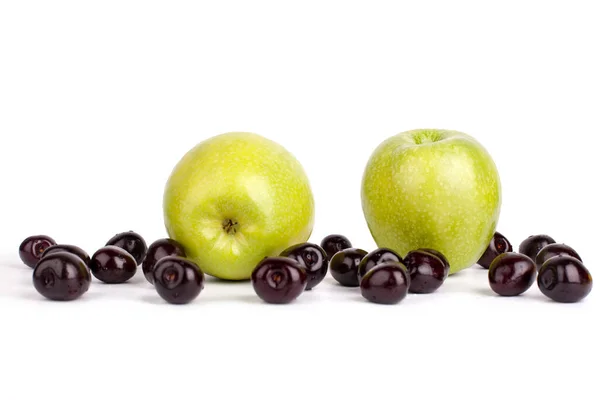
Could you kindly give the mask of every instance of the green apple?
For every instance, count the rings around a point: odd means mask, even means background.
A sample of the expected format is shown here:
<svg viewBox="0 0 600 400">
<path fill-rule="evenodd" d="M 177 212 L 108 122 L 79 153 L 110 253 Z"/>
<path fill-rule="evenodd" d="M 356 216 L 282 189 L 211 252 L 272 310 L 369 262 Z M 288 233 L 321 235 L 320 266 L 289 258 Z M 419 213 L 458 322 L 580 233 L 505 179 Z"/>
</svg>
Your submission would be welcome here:
<svg viewBox="0 0 600 400">
<path fill-rule="evenodd" d="M 188 152 L 175 167 L 166 184 L 163 203 L 165 226 L 170 237 L 183 245 L 189 258 L 197 263 L 205 273 L 225 280 L 242 280 L 249 279 L 254 268 L 264 257 L 278 255 L 287 247 L 308 240 L 312 232 L 314 221 L 314 200 L 309 181 L 299 161 L 282 146 L 257 134 L 242 132 L 231 132 L 215 136 L 200 143 Z"/>
<path fill-rule="evenodd" d="M 471 136 L 457 131 L 420 129 L 404 132 L 388 138 L 375 149 L 368 162 L 363 177 L 361 192 L 363 212 L 371 233 L 378 246 L 391 248 L 403 255 L 412 250 L 423 247 L 440 251 L 448 258 L 451 274 L 475 264 L 489 243 L 495 231 L 501 208 L 501 183 L 495 163 L 484 147 Z"/>
</svg>

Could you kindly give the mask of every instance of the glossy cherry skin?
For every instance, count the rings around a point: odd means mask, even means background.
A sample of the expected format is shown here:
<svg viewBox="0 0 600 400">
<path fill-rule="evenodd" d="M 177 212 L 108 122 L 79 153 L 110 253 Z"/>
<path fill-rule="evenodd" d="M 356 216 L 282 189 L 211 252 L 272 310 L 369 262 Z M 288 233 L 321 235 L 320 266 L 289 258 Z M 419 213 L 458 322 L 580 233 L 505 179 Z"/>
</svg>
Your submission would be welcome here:
<svg viewBox="0 0 600 400">
<path fill-rule="evenodd" d="M 536 270 L 535 263 L 527 256 L 519 253 L 509 252 L 499 255 L 491 264 L 488 273 L 488 278 L 491 289 L 498 294 L 502 296 L 517 296 L 527 291 L 535 281 L 536 277 Z"/>
<path fill-rule="evenodd" d="M 91 258 L 84 250 L 77 246 L 66 244 L 57 244 L 52 246 L 51 246 L 44 251 L 42 258 L 46 257 L 46 256 L 54 253 L 63 252 L 67 252 L 75 255 L 82 259 L 87 266 L 89 266 Z"/>
<path fill-rule="evenodd" d="M 561 256 L 549 259 L 544 263 L 538 274 L 537 283 L 542 293 L 554 301 L 565 303 L 574 303 L 582 300 L 591 292 L 593 285 L 592 277 L 589 271 L 579 259 L 569 256 Z"/>
<path fill-rule="evenodd" d="M 41 258 L 45 250 L 51 246 L 55 245 L 56 243 L 53 239 L 47 236 L 43 235 L 37 235 L 26 238 L 20 245 L 19 248 L 19 255 L 21 260 L 29 267 L 34 268 Z"/>
<path fill-rule="evenodd" d="M 398 262 L 402 263 L 402 258 L 399 254 L 392 250 L 388 248 L 379 248 L 367 254 L 361 261 L 358 267 L 358 277 L 359 283 L 366 273 L 377 265 L 389 261 Z"/>
<path fill-rule="evenodd" d="M 125 250 L 131 254 L 135 259 L 137 264 L 140 265 L 143 261 L 147 251 L 147 246 L 145 241 L 142 236 L 132 231 L 127 232 L 119 233 L 109 240 L 106 244 L 107 247 L 111 245 L 119 247 Z"/>
<path fill-rule="evenodd" d="M 358 276 L 358 268 L 362 259 L 368 254 L 365 250 L 354 248 L 347 248 L 336 253 L 330 262 L 330 271 L 333 278 L 343 286 L 350 287 L 358 287 L 360 283 Z"/>
<path fill-rule="evenodd" d="M 87 292 L 90 286 L 91 276 L 87 266 L 81 258 L 73 254 L 65 252 L 57 252 L 46 256 L 38 262 L 33 272 L 33 283 L 36 290 L 42 295 L 48 299 L 62 301 L 75 300 Z"/>
<path fill-rule="evenodd" d="M 555 243 L 555 240 L 551 237 L 547 235 L 541 234 L 536 235 L 532 235 L 525 239 L 519 246 L 519 253 L 526 255 L 535 261 L 538 253 L 542 249 L 547 245 Z"/>
<path fill-rule="evenodd" d="M 370 302 L 381 304 L 396 304 L 406 297 L 410 283 L 410 277 L 406 269 L 403 264 L 388 261 L 377 265 L 366 273 L 360 284 L 361 295 Z"/>
<path fill-rule="evenodd" d="M 125 250 L 116 246 L 105 246 L 97 251 L 91 258 L 90 269 L 94 277 L 106 283 L 115 284 L 126 282 L 134 276 L 137 270 L 137 264 L 133 256 Z"/>
<path fill-rule="evenodd" d="M 404 264 L 407 268 L 411 279 L 409 289 L 410 293 L 417 293 L 421 294 L 432 293 L 442 286 L 449 273 L 449 266 L 441 259 L 430 252 L 425 250 L 416 250 L 408 253 L 404 259 Z"/>
<path fill-rule="evenodd" d="M 177 256 L 185 258 L 186 257 L 186 253 L 182 245 L 176 241 L 171 239 L 166 238 L 164 239 L 160 239 L 152 243 L 148 249 L 146 256 L 142 264 L 143 273 L 146 279 L 153 285 L 153 270 L 157 262 L 161 259 L 168 256 Z"/>
<path fill-rule="evenodd" d="M 507 238 L 498 232 L 495 232 L 493 237 L 485 251 L 480 258 L 477 263 L 483 268 L 488 269 L 496 257 L 501 254 L 514 251 L 511 244 Z"/>
<path fill-rule="evenodd" d="M 327 254 L 329 262 L 336 253 L 342 250 L 353 247 L 348 238 L 342 235 L 336 234 L 325 236 L 325 238 L 322 241 L 320 247 L 324 249 Z"/>
<path fill-rule="evenodd" d="M 564 244 L 554 243 L 546 246 L 540 250 L 535 260 L 538 271 L 546 261 L 554 257 L 561 256 L 570 256 L 582 261 L 582 260 L 578 253 L 571 247 Z"/>
<path fill-rule="evenodd" d="M 417 250 L 425 251 L 437 257 L 444 263 L 445 267 L 449 272 L 450 266 L 449 262 L 445 255 L 441 252 L 440 251 L 429 248 L 420 248 Z"/>
<path fill-rule="evenodd" d="M 200 294 L 204 287 L 204 283 L 205 279 L 204 274 L 196 264 L 184 258 L 176 256 L 169 256 L 161 259 L 157 262 L 153 271 L 153 279 L 155 288 L 158 294 L 167 302 L 173 304 L 186 304 L 194 300 Z"/>
<path fill-rule="evenodd" d="M 306 288 L 308 278 L 306 269 L 299 264 L 296 260 L 288 257 L 267 257 L 262 260 L 253 271 L 251 278 L 252 285 L 257 295 L 265 302 L 275 304 L 284 304 L 289 303 L 298 298 Z"/>
<path fill-rule="evenodd" d="M 310 290 L 318 285 L 325 277 L 327 273 L 329 265 L 329 261 L 326 252 L 319 245 L 308 243 L 302 243 L 290 247 L 281 253 L 281 257 L 288 257 L 296 260 L 302 266 L 306 269 L 308 282 L 307 283 L 306 290 Z"/>
</svg>

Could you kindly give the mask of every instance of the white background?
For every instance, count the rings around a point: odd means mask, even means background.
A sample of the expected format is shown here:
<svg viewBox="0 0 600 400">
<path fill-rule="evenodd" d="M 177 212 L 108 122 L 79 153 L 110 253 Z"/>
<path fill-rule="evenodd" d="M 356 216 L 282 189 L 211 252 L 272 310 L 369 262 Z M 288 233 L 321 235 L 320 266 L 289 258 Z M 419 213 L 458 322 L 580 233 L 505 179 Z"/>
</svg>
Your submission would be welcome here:
<svg viewBox="0 0 600 400">
<path fill-rule="evenodd" d="M 183 308 L 164 304 L 139 273 L 129 285 L 109 286 L 95 282 L 81 301 L 59 304 L 43 300 L 31 286 L 31 270 L 18 262 L 17 247 L 24 237 L 41 232 L 93 252 L 117 232 L 134 229 L 150 242 L 164 236 L 161 203 L 164 184 L 175 163 L 190 147 L 214 134 L 235 130 L 254 131 L 283 144 L 303 163 L 313 187 L 318 210 L 313 242 L 330 233 L 344 233 L 359 247 L 374 249 L 360 207 L 360 179 L 369 154 L 385 137 L 414 128 L 444 128 L 464 131 L 476 137 L 494 157 L 503 181 L 503 206 L 499 228 L 516 247 L 528 234 L 545 233 L 576 248 L 594 275 L 598 273 L 598 153 L 600 90 L 598 47 L 600 24 L 592 2 L 376 2 L 250 2 L 100 1 L 16 1 L 0 2 L 0 399 L 150 398 L 364 398 L 460 398 L 489 399 L 598 398 L 597 367 L 599 359 L 598 292 L 577 304 L 565 305 L 547 301 L 535 286 L 520 298 L 499 298 L 489 290 L 485 270 L 475 267 L 450 278 L 441 290 L 430 296 L 410 296 L 397 306 L 378 306 L 364 302 L 357 290 L 337 287 L 329 280 L 288 307 L 261 304 L 248 283 L 226 284 L 210 280 L 200 298 Z"/>
</svg>

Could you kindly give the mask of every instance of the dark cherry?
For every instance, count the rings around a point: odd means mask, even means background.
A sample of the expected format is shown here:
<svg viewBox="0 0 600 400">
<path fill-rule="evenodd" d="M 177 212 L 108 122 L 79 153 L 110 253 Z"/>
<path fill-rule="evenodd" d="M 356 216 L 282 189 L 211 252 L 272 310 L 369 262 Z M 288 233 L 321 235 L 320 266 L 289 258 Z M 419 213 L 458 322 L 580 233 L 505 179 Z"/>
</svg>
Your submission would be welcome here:
<svg viewBox="0 0 600 400">
<path fill-rule="evenodd" d="M 289 303 L 299 297 L 305 289 L 307 284 L 307 274 L 306 269 L 299 264 L 298 261 L 288 257 L 265 257 L 257 266 L 253 271 L 251 278 L 253 287 L 257 295 L 264 301 L 268 303 L 279 304 Z"/>
<path fill-rule="evenodd" d="M 358 287 L 360 283 L 358 276 L 358 268 L 362 259 L 368 254 L 365 250 L 354 248 L 347 248 L 336 253 L 330 262 L 330 271 L 333 278 L 343 286 L 352 287 Z"/>
<path fill-rule="evenodd" d="M 281 256 L 295 259 L 302 266 L 306 269 L 308 282 L 307 283 L 306 290 L 310 290 L 318 285 L 325 277 L 328 271 L 329 261 L 326 252 L 319 245 L 308 243 L 302 243 L 290 247 L 282 252 Z"/>
<path fill-rule="evenodd" d="M 366 273 L 377 265 L 389 261 L 398 262 L 402 262 L 402 258 L 399 254 L 392 250 L 388 248 L 379 248 L 367 254 L 361 261 L 358 267 L 358 277 L 359 283 Z"/>
<path fill-rule="evenodd" d="M 182 245 L 176 241 L 171 239 L 166 238 L 164 239 L 160 239 L 152 243 L 149 247 L 142 265 L 143 274 L 148 281 L 153 284 L 153 270 L 157 262 L 161 259 L 168 256 L 173 256 L 186 257 L 186 253 Z"/>
<path fill-rule="evenodd" d="M 548 259 L 543 265 L 538 274 L 537 283 L 542 293 L 554 301 L 565 303 L 572 303 L 577 302 L 583 299 L 591 292 L 593 285 L 592 277 L 589 271 L 579 259 L 569 256 L 561 256 Z"/>
<path fill-rule="evenodd" d="M 127 281 L 133 277 L 137 270 L 137 265 L 133 256 L 125 250 L 116 246 L 105 246 L 97 251 L 91 258 L 90 265 L 90 269 L 94 277 L 106 283 L 112 284 L 123 283 Z"/>
<path fill-rule="evenodd" d="M 407 268 L 411 279 L 409 289 L 410 293 L 417 293 L 421 294 L 432 293 L 442 286 L 449 273 L 449 266 L 441 259 L 429 251 L 425 250 L 415 250 L 408 253 L 404 259 L 404 264 Z"/>
<path fill-rule="evenodd" d="M 37 235 L 26 238 L 20 245 L 19 248 L 19 255 L 22 261 L 29 267 L 34 268 L 38 262 L 41 258 L 45 250 L 49 247 L 57 243 L 51 238 L 47 236 L 43 235 Z"/>
<path fill-rule="evenodd" d="M 495 232 L 493 237 L 485 251 L 480 258 L 477 263 L 483 268 L 488 269 L 495 258 L 501 254 L 514 251 L 511 244 L 507 238 L 498 232 Z"/>
<path fill-rule="evenodd" d="M 517 296 L 527 291 L 535 281 L 536 277 L 536 268 L 534 262 L 527 256 L 519 253 L 509 252 L 499 255 L 491 264 L 488 273 L 488 278 L 491 289 L 498 294 L 502 296 Z"/>
<path fill-rule="evenodd" d="M 450 269 L 450 265 L 448 260 L 445 255 L 441 252 L 440 251 L 429 248 L 420 248 L 417 250 L 425 251 L 437 257 L 443 262 L 445 266 L 448 270 Z"/>
<path fill-rule="evenodd" d="M 336 234 L 332 234 L 334 235 L 329 235 L 324 238 L 321 243 L 321 248 L 323 248 L 327 254 L 329 262 L 336 253 L 342 250 L 353 247 L 348 238 L 342 235 Z"/>
<path fill-rule="evenodd" d="M 393 261 L 390 261 L 379 264 L 365 274 L 360 284 L 361 293 L 363 297 L 371 302 L 382 304 L 396 304 L 406 297 L 410 283 L 410 277 L 404 265 Z"/>
<path fill-rule="evenodd" d="M 161 259 L 157 262 L 153 271 L 153 279 L 155 288 L 158 294 L 167 302 L 173 304 L 185 304 L 191 302 L 200 294 L 204 287 L 204 283 L 205 279 L 204 274 L 196 264 L 184 258 L 176 256 L 168 256 Z"/>
<path fill-rule="evenodd" d="M 537 235 L 531 235 L 522 242 L 519 246 L 519 253 L 526 255 L 535 261 L 538 253 L 542 249 L 546 246 L 550 244 L 557 243 L 552 237 L 542 234 Z"/>
<path fill-rule="evenodd" d="M 33 283 L 35 288 L 40 294 L 49 299 L 62 301 L 75 300 L 87 292 L 90 286 L 91 276 L 87 266 L 81 258 L 73 254 L 65 252 L 60 252 L 47 255 L 38 262 L 33 272 Z"/>
<path fill-rule="evenodd" d="M 127 232 L 119 233 L 109 240 L 106 244 L 107 247 L 111 245 L 119 247 L 125 250 L 131 254 L 139 266 L 143 261 L 147 251 L 147 246 L 145 241 L 142 236 L 132 231 Z"/>
<path fill-rule="evenodd" d="M 65 252 L 73 254 L 77 256 L 82 259 L 87 266 L 89 266 L 91 260 L 89 255 L 84 250 L 77 246 L 66 244 L 58 244 L 51 246 L 44 251 L 42 258 L 43 258 L 51 254 L 61 252 Z"/>
<path fill-rule="evenodd" d="M 570 256 L 582 261 L 582 260 L 578 253 L 571 247 L 565 244 L 554 243 L 546 246 L 540 250 L 535 260 L 538 271 L 546 261 L 554 257 L 561 256 Z"/>
</svg>

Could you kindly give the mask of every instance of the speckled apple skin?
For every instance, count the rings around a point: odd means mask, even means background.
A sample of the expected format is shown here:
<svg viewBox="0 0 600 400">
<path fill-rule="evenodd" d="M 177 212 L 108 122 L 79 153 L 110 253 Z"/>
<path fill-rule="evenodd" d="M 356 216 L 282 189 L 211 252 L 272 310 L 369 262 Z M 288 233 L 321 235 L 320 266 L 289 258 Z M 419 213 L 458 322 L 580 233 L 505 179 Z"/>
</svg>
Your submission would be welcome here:
<svg viewBox="0 0 600 400">
<path fill-rule="evenodd" d="M 496 165 L 487 150 L 472 137 L 462 132 L 443 130 L 414 130 L 401 133 L 387 139 L 377 147 L 369 159 L 363 177 L 361 195 L 364 215 L 372 235 L 378 246 L 390 248 L 404 255 L 410 251 L 421 247 L 437 249 L 449 259 L 450 275 L 475 264 L 489 243 L 495 231 L 501 208 L 501 184 Z"/>
<path fill-rule="evenodd" d="M 166 185 L 163 204 L 165 226 L 170 237 L 183 245 L 189 258 L 198 264 L 205 273 L 226 280 L 248 280 L 254 268 L 264 257 L 278 255 L 289 246 L 309 240 L 314 224 L 314 200 L 309 181 L 299 161 L 282 146 L 257 134 L 244 132 L 230 132 L 213 137 L 200 143 L 183 156 L 174 169 Z M 226 233 L 222 224 L 229 218 L 238 223 L 234 232 Z"/>
</svg>

